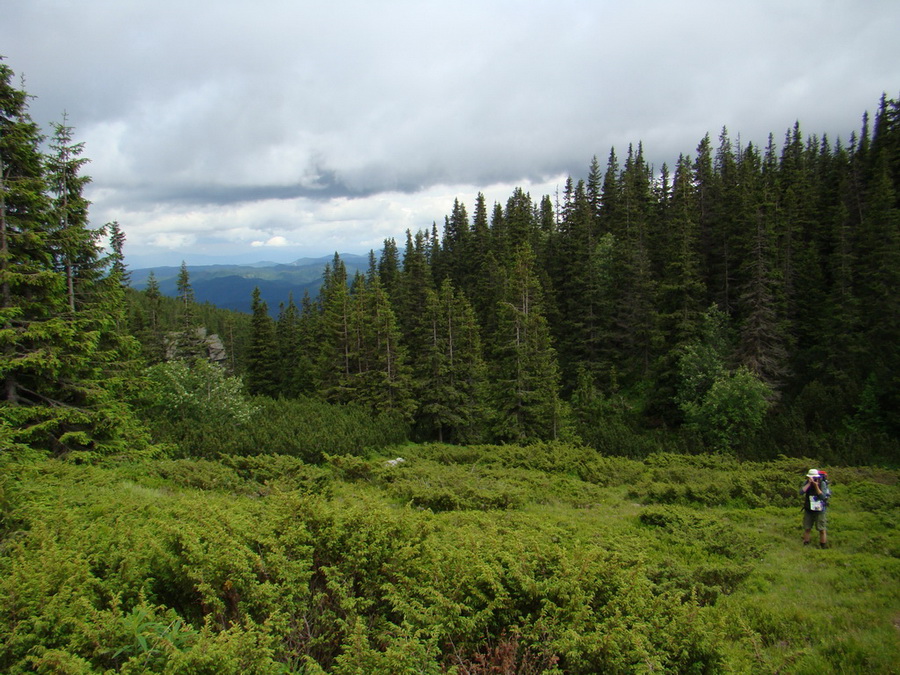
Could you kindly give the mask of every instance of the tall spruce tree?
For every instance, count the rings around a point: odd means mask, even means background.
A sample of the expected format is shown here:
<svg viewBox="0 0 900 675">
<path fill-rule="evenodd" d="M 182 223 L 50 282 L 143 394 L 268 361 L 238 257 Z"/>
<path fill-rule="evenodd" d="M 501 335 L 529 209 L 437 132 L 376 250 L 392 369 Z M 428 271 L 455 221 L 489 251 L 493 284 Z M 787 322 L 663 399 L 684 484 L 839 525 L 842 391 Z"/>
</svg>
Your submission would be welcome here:
<svg viewBox="0 0 900 675">
<path fill-rule="evenodd" d="M 47 161 L 47 180 L 53 198 L 51 204 L 51 233 L 49 242 L 56 267 L 63 272 L 65 277 L 67 302 L 70 312 L 76 312 L 77 304 L 84 304 L 89 300 L 83 296 L 98 278 L 100 265 L 97 247 L 98 233 L 88 227 L 88 202 L 82 192 L 91 179 L 80 172 L 88 160 L 82 156 L 84 144 L 74 142 L 73 131 L 64 114 L 62 122 L 53 124 L 54 133 L 50 142 L 51 153 Z"/>
<path fill-rule="evenodd" d="M 429 292 L 427 317 L 429 332 L 426 352 L 417 356 L 418 386 L 418 424 L 427 437 L 443 442 L 477 442 L 484 439 L 485 427 L 485 371 L 478 328 L 473 310 L 465 295 L 455 289 L 450 280 L 444 280 L 438 292 Z"/>
<path fill-rule="evenodd" d="M 370 408 L 375 413 L 392 413 L 405 422 L 410 422 L 415 405 L 412 395 L 412 381 L 410 369 L 406 362 L 406 350 L 402 344 L 400 329 L 386 293 L 383 288 L 377 275 L 371 275 L 365 278 L 358 276 L 352 287 L 351 309 L 353 342 L 351 347 L 353 400 Z"/>
<path fill-rule="evenodd" d="M 419 231 L 414 236 L 408 230 L 398 296 L 393 303 L 402 334 L 404 343 L 411 354 L 417 354 L 424 348 L 427 330 L 424 324 L 424 319 L 427 303 L 428 291 L 433 289 L 429 252 L 425 232 Z"/>
<path fill-rule="evenodd" d="M 396 301 L 399 293 L 401 269 L 400 264 L 399 253 L 396 242 L 392 237 L 384 240 L 382 252 L 378 260 L 378 273 L 381 284 L 388 296 L 392 301 Z"/>
<path fill-rule="evenodd" d="M 279 395 L 288 398 L 294 398 L 311 390 L 312 382 L 311 364 L 304 356 L 302 348 L 302 339 L 300 323 L 300 312 L 293 298 L 293 294 L 289 294 L 287 303 L 281 303 L 275 326 L 276 351 L 278 360 L 277 371 L 279 379 Z"/>
<path fill-rule="evenodd" d="M 549 328 L 542 312 L 542 293 L 535 267 L 535 256 L 530 247 L 525 244 L 518 248 L 509 269 L 505 297 L 497 306 L 498 324 L 492 345 L 491 404 L 495 416 L 494 433 L 500 440 L 523 443 L 557 438 L 565 424 L 559 392 L 561 385 L 556 353 L 552 345 Z"/>
<path fill-rule="evenodd" d="M 650 223 L 653 214 L 650 170 L 644 159 L 640 144 L 636 152 L 631 147 L 622 174 L 621 207 L 619 228 L 621 235 L 617 239 L 617 273 L 619 280 L 616 313 L 616 340 L 619 346 L 622 369 L 629 374 L 629 380 L 636 381 L 647 377 L 662 342 L 659 327 L 658 305 L 656 300 L 657 286 L 649 247 Z"/>
<path fill-rule="evenodd" d="M 162 294 L 155 274 L 152 269 L 148 275 L 146 286 L 143 291 L 146 301 L 146 312 L 136 333 L 141 343 L 144 357 L 150 365 L 162 362 L 166 357 L 166 340 L 163 321 Z"/>
<path fill-rule="evenodd" d="M 772 185 L 768 190 L 764 188 L 761 158 L 752 143 L 744 150 L 738 169 L 740 176 L 734 211 L 739 233 L 731 243 L 735 261 L 735 307 L 740 323 L 740 337 L 737 353 L 740 363 L 775 391 L 783 385 L 787 371 L 787 355 L 783 295 L 783 278 L 778 269 L 775 211 L 772 207 Z"/>
<path fill-rule="evenodd" d="M 317 372 L 320 392 L 329 402 L 346 403 L 354 400 L 353 380 L 355 347 L 353 320 L 350 294 L 347 282 L 347 273 L 345 264 L 336 253 L 331 264 L 326 266 L 319 294 L 319 304 L 321 308 L 321 317 L 317 323 L 319 350 Z"/>
<path fill-rule="evenodd" d="M 207 356 L 207 349 L 205 341 L 205 332 L 199 324 L 193 288 L 190 282 L 190 275 L 186 262 L 182 261 L 176 282 L 178 305 L 178 315 L 177 324 L 179 330 L 172 334 L 167 349 L 167 359 L 175 358 L 179 359 L 190 360 Z"/>
<path fill-rule="evenodd" d="M 252 314 L 250 347 L 247 354 L 245 383 L 249 394 L 277 397 L 281 391 L 280 362 L 274 324 L 269 312 L 267 303 L 262 299 L 259 288 L 255 287 L 252 293 L 251 310 Z"/>
<path fill-rule="evenodd" d="M 129 286 L 131 278 L 130 271 L 126 268 L 124 253 L 124 248 L 126 237 L 117 220 L 106 224 L 106 229 L 109 233 L 110 247 L 111 252 L 110 255 L 111 274 L 116 275 L 124 286 Z"/>
<path fill-rule="evenodd" d="M 146 432 L 137 422 L 122 396 L 124 390 L 115 366 L 128 356 L 128 342 L 114 333 L 122 323 L 111 308 L 123 306 L 119 281 L 104 285 L 95 274 L 77 279 L 76 267 L 96 273 L 100 268 L 98 232 L 88 229 L 86 214 L 81 213 L 79 205 L 69 202 L 68 216 L 61 211 L 67 196 L 71 198 L 86 181 L 77 173 L 83 163 L 75 159 L 61 163 L 59 154 L 45 163 L 40 151 L 42 136 L 27 112 L 28 94 L 11 85 L 12 71 L 0 61 L 0 346 L 0 380 L 2 384 L 0 423 L 14 444 L 49 450 L 55 454 L 91 459 L 102 455 L 151 451 Z M 61 192 L 59 170 L 68 172 L 66 186 Z"/>
</svg>

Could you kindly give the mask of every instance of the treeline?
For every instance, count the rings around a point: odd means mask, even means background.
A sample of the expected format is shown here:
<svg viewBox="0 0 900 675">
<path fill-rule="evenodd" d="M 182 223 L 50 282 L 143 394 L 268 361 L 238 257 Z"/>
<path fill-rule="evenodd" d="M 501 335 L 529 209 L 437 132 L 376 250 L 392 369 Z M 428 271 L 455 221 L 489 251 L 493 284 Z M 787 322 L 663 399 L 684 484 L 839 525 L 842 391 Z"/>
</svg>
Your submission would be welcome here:
<svg viewBox="0 0 900 675">
<path fill-rule="evenodd" d="M 249 392 L 274 397 L 319 396 L 336 403 L 356 402 L 404 416 L 420 439 L 460 442 L 523 442 L 575 437 L 612 452 L 625 434 L 666 432 L 667 443 L 695 449 L 737 447 L 754 455 L 825 447 L 839 453 L 864 444 L 873 453 L 894 454 L 900 417 L 898 274 L 900 270 L 900 104 L 883 96 L 872 125 L 867 115 L 847 144 L 789 129 L 779 147 L 772 135 L 765 148 L 734 141 L 724 129 L 715 144 L 707 134 L 692 157 L 680 155 L 673 169 L 649 167 L 641 146 L 629 147 L 622 163 L 613 149 L 603 171 L 595 156 L 583 181 L 569 178 L 561 194 L 534 199 L 521 189 L 490 209 L 480 193 L 471 212 L 458 200 L 441 227 L 407 234 L 403 250 L 390 238 L 365 273 L 349 279 L 338 255 L 327 268 L 319 296 L 282 306 L 275 321 L 257 293 L 243 372 Z"/>
</svg>

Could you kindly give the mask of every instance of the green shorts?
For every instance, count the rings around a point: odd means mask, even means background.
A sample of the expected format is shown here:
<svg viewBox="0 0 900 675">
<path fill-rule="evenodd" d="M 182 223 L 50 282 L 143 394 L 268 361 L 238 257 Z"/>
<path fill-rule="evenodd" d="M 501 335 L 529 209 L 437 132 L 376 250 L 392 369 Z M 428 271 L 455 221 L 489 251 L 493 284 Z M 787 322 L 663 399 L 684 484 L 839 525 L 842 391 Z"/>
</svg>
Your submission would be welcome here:
<svg viewBox="0 0 900 675">
<path fill-rule="evenodd" d="M 804 510 L 803 523 L 804 530 L 811 530 L 814 526 L 818 531 L 822 532 L 826 531 L 827 527 L 826 511 L 814 511 Z"/>
</svg>

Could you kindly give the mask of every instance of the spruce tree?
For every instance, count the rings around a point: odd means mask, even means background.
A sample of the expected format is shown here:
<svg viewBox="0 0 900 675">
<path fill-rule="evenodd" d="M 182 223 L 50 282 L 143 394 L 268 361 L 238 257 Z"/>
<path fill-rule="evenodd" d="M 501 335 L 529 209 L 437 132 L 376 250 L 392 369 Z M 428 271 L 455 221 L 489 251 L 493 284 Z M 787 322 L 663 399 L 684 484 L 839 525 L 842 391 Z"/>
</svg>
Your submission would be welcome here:
<svg viewBox="0 0 900 675">
<path fill-rule="evenodd" d="M 177 321 L 178 329 L 174 334 L 167 349 L 167 361 L 174 358 L 189 360 L 205 357 L 207 353 L 207 348 L 205 342 L 205 332 L 199 325 L 194 293 L 190 280 L 190 275 L 186 262 L 182 261 L 176 282 L 178 305 L 178 317 Z"/>
<path fill-rule="evenodd" d="M 245 382 L 249 394 L 277 397 L 281 392 L 280 384 L 278 344 L 276 340 L 274 324 L 269 314 L 267 303 L 262 299 L 258 286 L 252 292 L 251 310 L 252 314 L 251 327 L 251 339 L 246 361 L 246 369 Z"/>
<path fill-rule="evenodd" d="M 739 178 L 734 211 L 739 233 L 735 235 L 731 248 L 737 262 L 734 275 L 735 311 L 740 323 L 740 336 L 737 354 L 739 362 L 776 392 L 783 384 L 787 373 L 787 350 L 785 330 L 783 278 L 778 268 L 777 253 L 777 222 L 771 204 L 773 187 L 765 188 L 760 156 L 752 145 L 748 145 L 738 166 Z"/>
<path fill-rule="evenodd" d="M 735 283 L 736 268 L 735 251 L 735 237 L 738 228 L 735 223 L 735 209 L 739 199 L 737 194 L 739 190 L 738 163 L 727 129 L 723 128 L 719 138 L 719 146 L 716 152 L 713 166 L 715 177 L 710 188 L 710 213 L 706 223 L 709 228 L 706 232 L 706 268 L 711 301 L 728 313 L 733 311 L 736 298 Z"/>
<path fill-rule="evenodd" d="M 396 242 L 393 238 L 384 239 L 384 244 L 381 255 L 378 261 L 378 273 L 381 284 L 388 296 L 393 301 L 397 300 L 399 292 L 401 272 L 399 254 Z"/>
<path fill-rule="evenodd" d="M 672 196 L 669 204 L 666 236 L 660 248 L 663 253 L 663 264 L 660 287 L 660 304 L 662 308 L 664 329 L 670 351 L 693 339 L 697 334 L 705 293 L 705 288 L 700 272 L 700 256 L 699 229 L 700 211 L 693 167 L 688 159 L 682 155 L 678 161 L 673 181 Z"/>
<path fill-rule="evenodd" d="M 288 302 L 280 305 L 278 318 L 275 323 L 275 335 L 277 347 L 277 373 L 279 381 L 278 388 L 279 394 L 284 397 L 294 398 L 311 389 L 311 371 L 309 361 L 304 359 L 301 344 L 300 311 L 294 301 L 293 295 L 289 294 Z"/>
<path fill-rule="evenodd" d="M 632 381 L 645 378 L 649 375 L 651 365 L 658 354 L 662 342 L 658 323 L 657 286 L 649 246 L 649 233 L 652 208 L 651 175 L 643 157 L 642 146 L 635 151 L 631 147 L 622 174 L 621 203 L 619 230 L 621 234 L 617 239 L 616 257 L 617 261 L 618 294 L 615 312 L 615 339 L 619 346 L 619 357 L 623 370 L 629 374 Z"/>
<path fill-rule="evenodd" d="M 352 314 L 351 299 L 347 282 L 346 267 L 336 252 L 331 264 L 326 266 L 319 295 L 319 305 L 321 309 L 321 316 L 317 326 L 319 349 L 317 369 L 320 393 L 329 401 L 339 403 L 346 403 L 354 400 L 353 380 L 355 351 L 353 318 Z"/>
<path fill-rule="evenodd" d="M 117 221 L 112 221 L 106 225 L 106 229 L 109 233 L 111 255 L 110 253 L 111 274 L 116 275 L 124 286 L 129 286 L 131 278 L 130 273 L 125 264 L 124 251 L 124 246 L 126 239 L 125 235 Z"/>
<path fill-rule="evenodd" d="M 457 291 L 449 280 L 444 280 L 439 292 L 429 292 L 427 318 L 429 332 L 426 351 L 417 356 L 414 365 L 418 375 L 417 380 L 418 422 L 420 427 L 428 436 L 442 442 L 476 442 L 483 439 L 485 416 L 485 371 L 478 328 L 473 310 L 465 295 Z"/>
<path fill-rule="evenodd" d="M 392 413 L 405 422 L 411 422 L 414 403 L 412 396 L 412 380 L 409 367 L 406 362 L 406 351 L 401 342 L 401 332 L 387 296 L 377 275 L 366 278 L 358 277 L 352 287 L 351 309 L 353 342 L 352 351 L 352 380 L 353 400 L 368 407 L 376 413 Z"/>
<path fill-rule="evenodd" d="M 81 174 L 81 170 L 88 160 L 81 156 L 84 144 L 73 141 L 73 128 L 67 124 L 65 114 L 62 123 L 53 124 L 54 133 L 50 143 L 52 153 L 47 160 L 47 180 L 53 198 L 51 204 L 51 229 L 49 244 L 54 257 L 54 265 L 64 273 L 67 303 L 71 313 L 76 312 L 76 290 L 80 290 L 77 304 L 84 304 L 89 300 L 83 296 L 99 276 L 99 266 L 97 244 L 99 234 L 88 227 L 88 202 L 83 194 L 84 187 L 90 182 L 90 178 Z"/>
<path fill-rule="evenodd" d="M 526 243 L 518 248 L 510 268 L 505 297 L 497 306 L 498 325 L 494 336 L 491 375 L 491 404 L 494 417 L 494 432 L 499 440 L 522 443 L 558 438 L 564 423 L 561 402 L 559 395 L 560 381 L 556 352 L 552 345 L 549 328 L 542 312 L 542 293 L 535 269 L 535 255 Z"/>
<path fill-rule="evenodd" d="M 166 339 L 163 321 L 162 295 L 155 274 L 152 269 L 148 275 L 146 286 L 143 292 L 146 302 L 146 314 L 143 320 L 142 325 L 136 334 L 141 343 L 144 356 L 150 366 L 151 365 L 164 361 L 166 357 Z"/>
<path fill-rule="evenodd" d="M 875 165 L 859 233 L 856 276 L 860 303 L 866 310 L 860 327 L 865 339 L 865 361 L 871 378 L 870 382 L 887 424 L 893 434 L 900 429 L 900 366 L 897 346 L 900 342 L 900 239 L 900 209 L 894 192 L 888 157 L 881 153 Z"/>
<path fill-rule="evenodd" d="M 428 291 L 433 289 L 432 279 L 425 233 L 419 230 L 414 237 L 408 230 L 398 296 L 393 303 L 405 345 L 412 354 L 419 353 L 426 341 L 424 322 Z"/>
<path fill-rule="evenodd" d="M 47 161 L 48 175 L 40 150 L 41 134 L 27 113 L 27 94 L 11 85 L 12 71 L 0 62 L 0 326 L 2 398 L 0 402 L 0 423 L 16 445 L 44 449 L 60 456 L 76 456 L 83 460 L 119 453 L 138 454 L 152 450 L 146 434 L 123 399 L 126 389 L 119 377 L 119 365 L 130 358 L 133 344 L 117 333 L 123 322 L 121 288 L 117 279 L 104 284 L 97 231 L 88 230 L 86 215 L 73 197 L 85 180 L 79 174 L 80 160 L 60 161 L 59 154 Z M 64 190 L 60 190 L 60 171 L 68 172 Z M 91 270 L 91 274 L 78 278 L 78 271 Z"/>
</svg>

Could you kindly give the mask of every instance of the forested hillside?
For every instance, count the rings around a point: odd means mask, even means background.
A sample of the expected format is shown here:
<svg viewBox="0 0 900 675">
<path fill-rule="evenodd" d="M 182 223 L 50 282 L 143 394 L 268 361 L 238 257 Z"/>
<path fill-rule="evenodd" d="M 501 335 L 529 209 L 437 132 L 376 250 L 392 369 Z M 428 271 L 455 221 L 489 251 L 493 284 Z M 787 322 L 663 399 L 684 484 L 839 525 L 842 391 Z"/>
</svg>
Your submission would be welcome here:
<svg viewBox="0 0 900 675">
<path fill-rule="evenodd" d="M 357 402 L 407 419 L 419 440 L 523 442 L 553 438 L 579 439 L 605 451 L 622 451 L 622 434 L 692 450 L 737 449 L 752 457 L 817 448 L 828 456 L 859 460 L 895 457 L 900 408 L 898 278 L 900 274 L 900 106 L 883 97 L 873 118 L 843 141 L 803 134 L 796 123 L 778 143 L 772 135 L 766 147 L 739 144 L 723 129 L 716 141 L 704 136 L 693 154 L 677 157 L 672 167 L 649 167 L 640 143 L 620 156 L 611 150 L 604 170 L 595 156 L 584 179 L 569 178 L 561 195 L 535 197 L 516 189 L 505 204 L 488 205 L 480 193 L 470 209 L 457 200 L 441 226 L 407 234 L 401 247 L 391 238 L 371 261 L 369 272 L 349 277 L 339 256 L 327 267 L 321 293 L 282 305 L 273 323 L 265 313 L 277 313 L 257 297 L 244 375 L 251 393 L 288 397 L 311 394 L 336 403 Z"/>
</svg>

